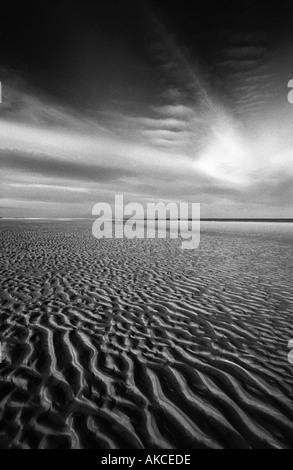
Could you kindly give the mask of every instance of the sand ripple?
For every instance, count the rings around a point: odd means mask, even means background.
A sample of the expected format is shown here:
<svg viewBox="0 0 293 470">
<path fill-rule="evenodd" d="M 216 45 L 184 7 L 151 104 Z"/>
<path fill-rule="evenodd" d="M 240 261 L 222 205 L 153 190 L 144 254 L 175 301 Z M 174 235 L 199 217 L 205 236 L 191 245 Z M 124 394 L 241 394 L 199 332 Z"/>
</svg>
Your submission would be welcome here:
<svg viewBox="0 0 293 470">
<path fill-rule="evenodd" d="M 194 252 L 181 250 L 176 240 L 97 241 L 91 237 L 90 225 L 83 223 L 2 223 L 0 227 L 1 252 L 0 323 L 0 340 L 5 347 L 4 358 L 0 368 L 0 447 L 33 448 L 293 448 L 293 367 L 287 361 L 287 343 L 293 336 L 292 310 L 293 302 L 292 244 L 279 239 L 204 230 L 200 249 Z"/>
</svg>

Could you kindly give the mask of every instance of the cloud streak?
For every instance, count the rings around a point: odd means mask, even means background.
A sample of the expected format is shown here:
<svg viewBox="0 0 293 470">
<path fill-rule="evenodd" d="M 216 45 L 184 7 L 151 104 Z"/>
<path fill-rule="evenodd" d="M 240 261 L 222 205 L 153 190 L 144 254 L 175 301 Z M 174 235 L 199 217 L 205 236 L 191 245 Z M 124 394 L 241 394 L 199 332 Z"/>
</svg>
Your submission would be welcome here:
<svg viewBox="0 0 293 470">
<path fill-rule="evenodd" d="M 58 179 L 65 179 L 71 181 L 85 181 L 99 183 L 107 183 L 111 181 L 116 181 L 122 178 L 133 177 L 135 173 L 124 168 L 103 166 L 97 164 L 93 165 L 86 163 L 81 164 L 73 161 L 69 162 L 65 160 L 57 159 L 53 159 L 45 155 L 33 155 L 24 153 L 8 151 L 4 152 L 0 150 L 0 164 L 2 169 L 12 172 L 19 172 L 36 176 Z"/>
</svg>

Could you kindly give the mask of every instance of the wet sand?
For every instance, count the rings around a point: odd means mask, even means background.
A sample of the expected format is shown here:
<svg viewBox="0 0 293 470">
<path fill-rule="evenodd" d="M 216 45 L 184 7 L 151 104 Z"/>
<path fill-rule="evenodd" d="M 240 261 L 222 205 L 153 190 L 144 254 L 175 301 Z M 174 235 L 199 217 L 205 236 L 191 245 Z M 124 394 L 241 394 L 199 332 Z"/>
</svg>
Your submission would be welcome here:
<svg viewBox="0 0 293 470">
<path fill-rule="evenodd" d="M 293 366 L 288 363 L 288 341 L 293 338 L 293 263 L 292 224 L 256 224 L 203 223 L 200 249 L 182 251 L 177 240 L 96 240 L 91 235 L 91 222 L 14 222 L 1 220 L 0 225 L 1 256 L 0 319 L 0 339 L 3 351 L 0 367 L 0 448 L 91 448 L 112 449 L 135 448 L 161 449 L 234 448 L 293 448 Z"/>
</svg>

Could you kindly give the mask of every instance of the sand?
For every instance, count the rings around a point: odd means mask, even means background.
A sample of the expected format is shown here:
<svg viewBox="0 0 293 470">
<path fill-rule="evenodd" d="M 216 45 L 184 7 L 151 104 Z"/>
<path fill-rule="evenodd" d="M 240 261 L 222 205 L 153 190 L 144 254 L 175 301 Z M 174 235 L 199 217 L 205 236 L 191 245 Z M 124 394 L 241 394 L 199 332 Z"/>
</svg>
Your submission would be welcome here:
<svg viewBox="0 0 293 470">
<path fill-rule="evenodd" d="M 293 448 L 293 366 L 288 363 L 288 343 L 293 337 L 293 264 L 292 225 L 203 224 L 200 249 L 181 250 L 177 240 L 95 240 L 91 234 L 91 222 L 9 222 L 1 220 L 0 225 L 1 256 L 0 319 L 0 340 L 4 349 L 0 371 L 0 448 L 80 448 L 113 449 L 136 448 L 161 449 L 234 448 Z"/>
</svg>

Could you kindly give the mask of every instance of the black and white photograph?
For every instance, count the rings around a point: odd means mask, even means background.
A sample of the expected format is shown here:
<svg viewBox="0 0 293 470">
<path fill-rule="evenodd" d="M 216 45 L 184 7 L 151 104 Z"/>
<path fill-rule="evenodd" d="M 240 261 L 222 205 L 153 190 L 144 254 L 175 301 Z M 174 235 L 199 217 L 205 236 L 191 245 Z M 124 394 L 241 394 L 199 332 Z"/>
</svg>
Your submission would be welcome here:
<svg viewBox="0 0 293 470">
<path fill-rule="evenodd" d="M 93 450 L 97 464 L 126 466 L 174 464 L 191 465 L 195 450 L 265 449 L 293 449 L 293 5 L 284 0 L 269 3 L 262 0 L 100 0 L 1 2 L 0 59 L 0 450 Z"/>
</svg>

